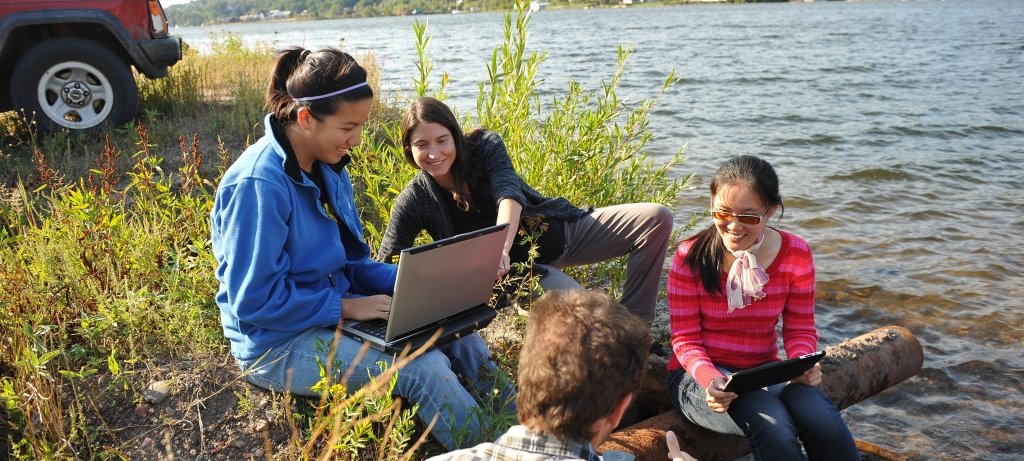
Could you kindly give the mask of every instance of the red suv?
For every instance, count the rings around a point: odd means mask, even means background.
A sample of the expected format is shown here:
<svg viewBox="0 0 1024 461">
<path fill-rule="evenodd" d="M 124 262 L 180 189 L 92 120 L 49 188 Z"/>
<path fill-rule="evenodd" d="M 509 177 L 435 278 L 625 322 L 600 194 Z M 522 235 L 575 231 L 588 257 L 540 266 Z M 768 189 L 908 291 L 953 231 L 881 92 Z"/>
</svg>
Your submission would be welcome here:
<svg viewBox="0 0 1024 461">
<path fill-rule="evenodd" d="M 64 128 L 72 131 L 95 132 L 104 124 L 120 125 L 131 120 L 137 112 L 138 96 L 132 66 L 148 78 L 166 77 L 169 67 L 181 59 L 181 40 L 168 34 L 166 17 L 159 0 L 107 0 L 95 1 L 31 0 L 0 0 L 0 111 L 18 110 L 37 123 L 39 131 L 46 132 Z"/>
</svg>

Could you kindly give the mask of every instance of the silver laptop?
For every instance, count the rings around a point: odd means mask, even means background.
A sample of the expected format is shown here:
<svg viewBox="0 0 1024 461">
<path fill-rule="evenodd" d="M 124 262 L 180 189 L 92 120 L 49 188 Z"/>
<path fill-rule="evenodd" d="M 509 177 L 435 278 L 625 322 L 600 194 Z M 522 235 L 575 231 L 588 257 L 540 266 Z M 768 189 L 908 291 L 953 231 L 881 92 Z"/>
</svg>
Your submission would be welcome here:
<svg viewBox="0 0 1024 461">
<path fill-rule="evenodd" d="M 407 345 L 413 350 L 423 345 L 441 328 L 441 333 L 434 345 L 441 345 L 485 327 L 497 314 L 488 304 L 497 276 L 497 270 L 506 234 L 507 224 L 500 224 L 404 250 L 400 253 L 397 278 L 388 320 L 346 321 L 341 329 L 345 335 L 370 344 L 374 348 L 391 353 L 401 352 Z"/>
</svg>

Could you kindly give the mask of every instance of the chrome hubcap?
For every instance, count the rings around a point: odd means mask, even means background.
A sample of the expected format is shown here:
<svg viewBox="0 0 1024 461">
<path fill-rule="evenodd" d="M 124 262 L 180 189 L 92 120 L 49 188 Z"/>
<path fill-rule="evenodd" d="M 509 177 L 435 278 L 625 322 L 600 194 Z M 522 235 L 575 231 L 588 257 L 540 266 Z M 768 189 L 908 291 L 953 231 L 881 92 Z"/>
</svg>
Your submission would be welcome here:
<svg viewBox="0 0 1024 461">
<path fill-rule="evenodd" d="M 62 92 L 62 97 L 65 103 L 69 105 L 81 108 L 89 104 L 91 100 L 91 92 L 88 87 L 79 82 L 75 81 L 64 85 Z"/>
</svg>

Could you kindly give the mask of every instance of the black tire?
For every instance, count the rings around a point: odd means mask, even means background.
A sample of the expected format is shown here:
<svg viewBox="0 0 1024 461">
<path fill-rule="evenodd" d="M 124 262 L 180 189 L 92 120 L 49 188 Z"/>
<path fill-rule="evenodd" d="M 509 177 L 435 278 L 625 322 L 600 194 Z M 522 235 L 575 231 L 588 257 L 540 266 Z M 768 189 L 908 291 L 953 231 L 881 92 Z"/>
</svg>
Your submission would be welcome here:
<svg viewBox="0 0 1024 461">
<path fill-rule="evenodd" d="M 131 120 L 137 111 L 138 101 L 137 86 L 129 65 L 114 52 L 94 41 L 78 37 L 59 37 L 46 40 L 29 49 L 16 63 L 11 81 L 10 92 L 13 106 L 21 110 L 30 122 L 35 120 L 38 132 L 46 133 L 65 128 L 74 132 L 96 133 L 104 124 L 121 125 Z"/>
</svg>

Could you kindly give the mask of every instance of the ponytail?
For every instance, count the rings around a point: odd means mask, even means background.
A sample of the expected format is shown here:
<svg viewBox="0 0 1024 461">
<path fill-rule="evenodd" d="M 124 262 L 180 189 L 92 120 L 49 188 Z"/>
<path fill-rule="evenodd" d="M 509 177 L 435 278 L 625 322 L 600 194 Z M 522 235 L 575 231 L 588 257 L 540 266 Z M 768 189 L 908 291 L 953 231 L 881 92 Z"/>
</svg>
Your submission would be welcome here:
<svg viewBox="0 0 1024 461">
<path fill-rule="evenodd" d="M 266 109 L 272 113 L 275 119 L 282 122 L 294 120 L 293 116 L 295 104 L 292 97 L 288 95 L 287 86 L 288 80 L 295 72 L 300 63 L 309 55 L 309 51 L 301 47 L 289 47 L 279 52 L 269 84 L 266 96 Z"/>
<path fill-rule="evenodd" d="M 352 56 L 335 48 L 324 48 L 315 52 L 296 46 L 281 50 L 278 55 L 267 91 L 265 101 L 266 108 L 279 123 L 286 125 L 295 121 L 297 109 L 307 107 L 314 118 L 319 120 L 338 111 L 339 103 L 357 101 L 372 98 L 373 91 L 366 83 L 368 74 L 355 60 Z M 338 91 L 348 89 L 353 91 Z M 296 98 L 305 100 L 300 102 Z"/>
</svg>

